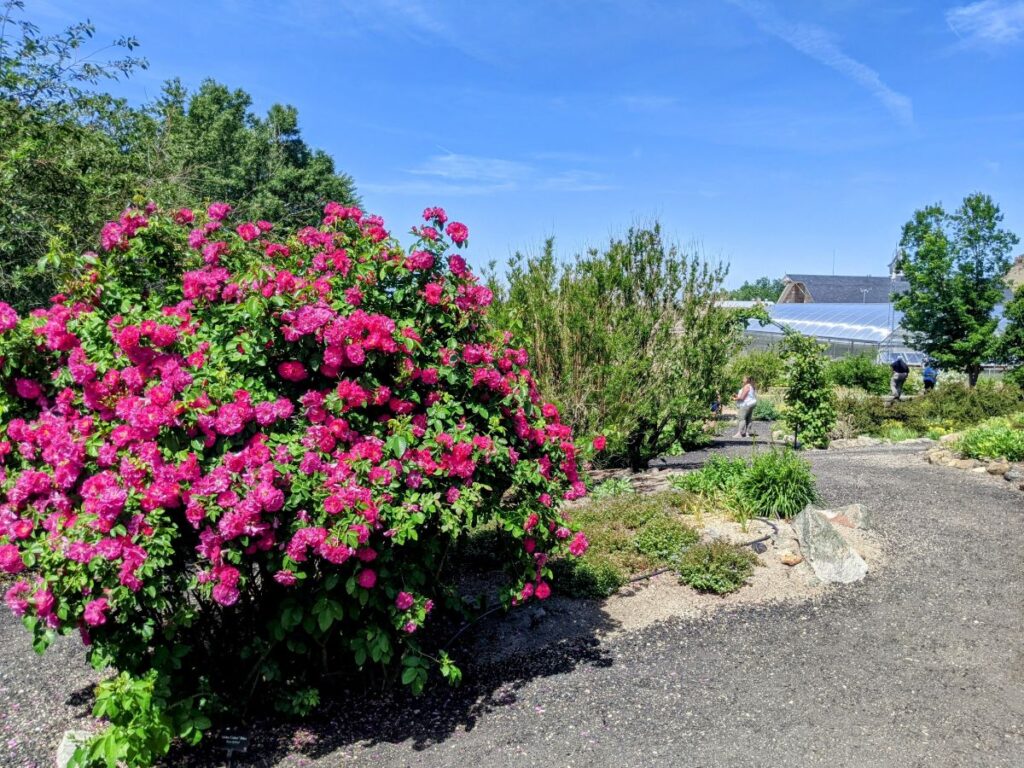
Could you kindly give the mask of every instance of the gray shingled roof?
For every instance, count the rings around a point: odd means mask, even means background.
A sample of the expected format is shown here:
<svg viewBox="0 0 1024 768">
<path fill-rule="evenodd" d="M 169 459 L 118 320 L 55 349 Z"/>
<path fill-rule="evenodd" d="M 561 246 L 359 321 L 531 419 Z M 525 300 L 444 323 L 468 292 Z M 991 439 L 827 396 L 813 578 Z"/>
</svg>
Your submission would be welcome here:
<svg viewBox="0 0 1024 768">
<path fill-rule="evenodd" d="M 888 277 L 814 275 L 786 274 L 783 281 L 802 283 L 806 288 L 811 300 L 815 303 L 886 303 L 890 301 L 890 294 L 894 292 L 898 293 L 906 290 L 908 286 L 905 280 L 892 280 Z M 862 289 L 867 289 L 867 294 L 863 293 Z"/>
</svg>

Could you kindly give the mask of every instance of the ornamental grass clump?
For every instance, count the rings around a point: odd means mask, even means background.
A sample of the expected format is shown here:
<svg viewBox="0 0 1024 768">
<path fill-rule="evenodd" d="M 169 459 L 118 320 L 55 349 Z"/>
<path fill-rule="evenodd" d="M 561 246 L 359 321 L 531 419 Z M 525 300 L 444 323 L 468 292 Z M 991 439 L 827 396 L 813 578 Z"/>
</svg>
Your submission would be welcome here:
<svg viewBox="0 0 1024 768">
<path fill-rule="evenodd" d="M 508 574 L 501 596 L 510 605 L 550 595 L 551 556 L 579 557 L 589 544 L 560 510 L 560 501 L 584 495 L 573 437 L 554 406 L 541 401 L 523 349 L 486 322 L 491 295 L 450 247 L 465 245 L 469 231 L 438 208 L 427 209 L 411 250 L 403 250 L 378 218 L 332 202 L 320 226 L 282 232 L 266 221 L 230 223 L 230 206 L 215 203 L 203 212 L 131 209 L 103 228 L 101 251 L 80 257 L 75 281 L 47 307 L 22 318 L 0 303 L 0 570 L 17 578 L 5 599 L 43 650 L 58 634 L 79 633 L 93 663 L 121 673 L 100 685 L 96 709 L 111 725 L 79 754 L 79 764 L 148 765 L 177 737 L 194 744 L 212 723 L 255 702 L 273 701 L 283 711 L 302 715 L 316 705 L 323 675 L 375 670 L 420 691 L 433 667 L 454 683 L 460 675 L 437 638 L 438 612 L 462 604 L 449 554 L 472 528 L 489 524 L 515 543 L 494 562 Z"/>
<path fill-rule="evenodd" d="M 754 515 L 787 518 L 796 515 L 808 505 L 818 500 L 816 482 L 809 463 L 796 454 L 792 449 L 787 448 L 782 450 L 774 449 L 756 455 L 740 482 L 739 491 L 745 505 Z"/>
</svg>

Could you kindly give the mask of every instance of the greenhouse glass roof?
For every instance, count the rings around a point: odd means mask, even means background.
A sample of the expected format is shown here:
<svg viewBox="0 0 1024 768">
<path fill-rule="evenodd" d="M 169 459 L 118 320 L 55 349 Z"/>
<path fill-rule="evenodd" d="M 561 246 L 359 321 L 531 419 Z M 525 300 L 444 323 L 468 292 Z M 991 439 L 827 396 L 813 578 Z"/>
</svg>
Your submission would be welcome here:
<svg viewBox="0 0 1024 768">
<path fill-rule="evenodd" d="M 890 303 L 810 303 L 794 304 L 777 304 L 766 307 L 772 323 L 763 326 L 756 320 L 748 321 L 748 332 L 775 334 L 783 334 L 782 325 L 795 331 L 823 339 L 866 342 L 880 344 L 886 342 L 902 320 L 902 313 L 893 309 Z"/>
</svg>

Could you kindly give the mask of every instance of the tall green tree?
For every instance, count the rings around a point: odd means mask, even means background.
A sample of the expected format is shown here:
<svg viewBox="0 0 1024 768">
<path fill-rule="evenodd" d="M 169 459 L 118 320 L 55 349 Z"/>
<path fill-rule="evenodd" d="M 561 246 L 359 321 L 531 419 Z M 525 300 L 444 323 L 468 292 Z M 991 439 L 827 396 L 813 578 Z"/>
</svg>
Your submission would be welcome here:
<svg viewBox="0 0 1024 768">
<path fill-rule="evenodd" d="M 1009 377 L 1024 387 L 1024 284 L 1015 291 L 1011 301 L 1006 304 L 1004 311 L 1006 325 L 999 340 L 998 353 L 999 361 L 1011 367 Z"/>
<path fill-rule="evenodd" d="M 1009 266 L 1009 256 L 1018 239 L 1014 234 L 1000 227 L 1003 217 L 999 208 L 987 194 L 975 193 L 966 198 L 952 215 L 936 204 L 917 211 L 903 229 L 897 266 L 908 282 L 908 290 L 894 299 L 895 307 L 904 313 L 903 326 L 909 333 L 915 346 L 937 361 L 942 367 L 965 372 L 971 385 L 975 385 L 984 364 L 996 355 L 996 332 L 998 321 L 993 310 L 1003 299 L 1005 284 L 1003 278 Z"/>
<path fill-rule="evenodd" d="M 59 287 L 75 263 L 74 255 L 95 246 L 102 224 L 134 200 L 152 200 L 161 205 L 189 205 L 216 200 L 230 202 L 241 216 L 295 226 L 317 223 L 325 202 L 358 203 L 352 178 L 336 171 L 333 160 L 325 152 L 308 147 L 301 136 L 296 108 L 274 104 L 263 118 L 252 112 L 250 94 L 207 80 L 192 94 L 178 80 L 169 81 L 156 101 L 136 108 L 96 89 L 102 82 L 130 75 L 147 63 L 132 54 L 138 44 L 132 37 L 115 40 L 112 47 L 125 51 L 125 57 L 102 60 L 87 50 L 95 30 L 88 22 L 73 25 L 58 34 L 44 35 L 24 17 L 24 4 L 16 0 L 5 0 L 0 27 L 0 298 L 23 311 L 45 302 Z"/>
<path fill-rule="evenodd" d="M 138 113 L 119 100 L 92 90 L 99 82 L 124 77 L 147 64 L 132 54 L 137 44 L 133 38 L 120 38 L 111 45 L 126 54 L 123 58 L 103 60 L 86 50 L 96 30 L 87 22 L 71 25 L 60 33 L 47 35 L 23 17 L 24 3 L 6 0 L 0 16 L 0 296 L 22 310 L 42 302 L 55 291 L 55 274 L 39 274 L 36 263 L 50 252 L 82 250 L 95 241 L 101 222 L 129 201 L 139 170 L 139 154 L 133 151 L 138 130 Z"/>
<path fill-rule="evenodd" d="M 784 288 L 783 280 L 777 278 L 773 279 L 763 275 L 752 282 L 746 281 L 738 288 L 728 292 L 729 299 L 743 301 L 755 301 L 760 300 L 772 302 L 777 301 Z"/>
<path fill-rule="evenodd" d="M 154 123 L 152 141 L 156 163 L 149 183 L 152 196 L 160 202 L 180 204 L 198 200 L 221 200 L 233 203 L 237 213 L 251 219 L 267 219 L 293 226 L 318 222 L 324 203 L 331 200 L 352 205 L 357 199 L 352 178 L 336 171 L 333 159 L 323 151 L 310 148 L 301 137 L 296 108 L 275 103 L 264 118 L 251 113 L 251 96 L 242 89 L 233 90 L 212 80 L 204 81 L 196 92 L 190 94 L 178 80 L 167 82 L 161 97 L 147 111 Z"/>
</svg>

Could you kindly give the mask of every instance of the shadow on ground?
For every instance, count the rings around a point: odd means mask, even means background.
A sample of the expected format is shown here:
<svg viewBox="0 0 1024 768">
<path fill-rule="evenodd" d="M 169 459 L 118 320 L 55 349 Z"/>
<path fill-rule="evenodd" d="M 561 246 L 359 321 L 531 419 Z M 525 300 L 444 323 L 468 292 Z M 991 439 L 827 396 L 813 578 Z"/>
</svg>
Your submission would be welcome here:
<svg viewBox="0 0 1024 768">
<path fill-rule="evenodd" d="M 582 667 L 610 668 L 613 659 L 600 645 L 600 637 L 618 626 L 601 611 L 601 601 L 552 598 L 544 605 L 537 604 L 485 619 L 464 634 L 453 654 L 465 674 L 461 685 L 455 689 L 438 680 L 418 698 L 399 685 L 377 690 L 347 688 L 323 692 L 325 701 L 313 717 L 289 722 L 279 717 L 261 717 L 248 723 L 242 731 L 251 738 L 247 754 L 234 756 L 232 765 L 270 767 L 293 755 L 313 760 L 345 752 L 347 747 L 409 742 L 416 751 L 445 741 L 457 732 L 470 733 L 481 717 L 516 705 L 519 691 L 529 683 L 540 678 L 567 674 Z M 225 753 L 217 734 L 212 734 L 196 749 L 175 748 L 160 765 L 205 768 L 225 764 Z"/>
</svg>

